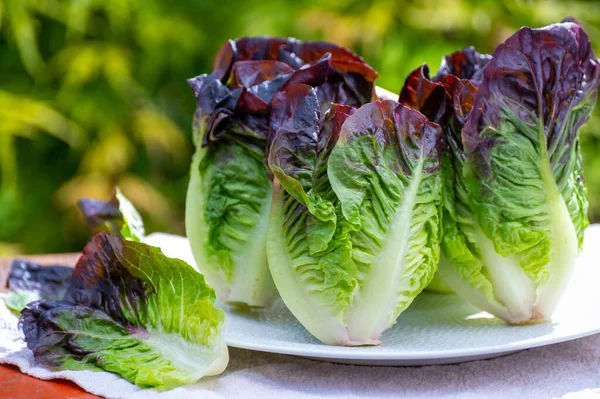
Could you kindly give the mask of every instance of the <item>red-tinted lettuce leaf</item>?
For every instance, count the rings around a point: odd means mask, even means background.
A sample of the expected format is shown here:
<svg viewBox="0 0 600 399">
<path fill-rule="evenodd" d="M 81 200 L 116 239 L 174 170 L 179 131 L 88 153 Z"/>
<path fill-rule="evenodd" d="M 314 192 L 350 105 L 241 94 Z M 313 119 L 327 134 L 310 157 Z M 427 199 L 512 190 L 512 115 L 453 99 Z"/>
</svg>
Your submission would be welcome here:
<svg viewBox="0 0 600 399">
<path fill-rule="evenodd" d="M 441 142 L 441 129 L 438 124 L 430 122 L 428 118 L 421 113 L 409 107 L 391 100 L 378 100 L 361 107 L 343 124 L 340 135 L 340 141 L 345 142 L 359 136 L 366 135 L 371 136 L 384 147 L 389 146 L 399 147 L 403 155 L 400 160 L 405 173 L 410 175 L 415 163 L 422 157 L 439 160 L 441 156 L 440 146 Z M 436 168 L 439 167 L 439 163 L 435 162 Z"/>
<path fill-rule="evenodd" d="M 238 87 L 246 87 L 248 88 L 274 78 L 292 73 L 294 72 L 294 69 L 287 64 L 283 62 L 272 60 L 262 60 L 260 61 L 249 60 L 245 61 L 238 61 L 232 67 L 230 88 L 234 89 Z"/>
<path fill-rule="evenodd" d="M 379 77 L 378 73 L 362 58 L 346 48 L 328 42 L 308 41 L 303 42 L 295 39 L 289 39 L 288 44 L 282 47 L 282 59 L 294 67 L 297 68 L 306 63 L 313 63 L 329 52 L 332 56 L 331 66 L 340 74 L 349 73 L 355 73 L 364 77 L 368 82 L 372 82 Z"/>
<path fill-rule="evenodd" d="M 348 74 L 329 76 L 325 84 L 318 86 L 317 94 L 319 99 L 319 103 L 321 107 L 322 114 L 325 114 L 329 108 L 333 103 L 348 105 L 354 107 L 358 107 L 372 100 L 374 87 L 373 83 L 365 80 L 362 76 L 351 73 Z"/>
<path fill-rule="evenodd" d="M 313 171 L 317 156 L 317 147 L 320 124 L 320 111 L 315 90 L 310 86 L 302 84 L 295 84 L 276 94 L 271 101 L 270 146 L 268 153 L 268 164 L 275 176 L 285 185 L 289 179 L 290 184 L 299 184 L 298 190 L 304 187 L 308 190 L 312 184 Z M 288 190 L 294 196 L 297 190 Z"/>
<path fill-rule="evenodd" d="M 198 109 L 201 110 L 203 115 L 211 115 L 227 98 L 231 96 L 231 91 L 218 79 L 212 75 L 203 74 L 194 78 L 189 79 L 188 83 L 192 89 L 196 98 Z"/>
<path fill-rule="evenodd" d="M 477 84 L 481 81 L 485 67 L 491 59 L 491 56 L 478 53 L 474 47 L 469 47 L 443 57 L 441 65 L 437 73 L 432 80 L 436 82 L 442 80 L 443 77 L 453 75 L 461 79 L 466 79 L 472 81 L 472 83 Z"/>
<path fill-rule="evenodd" d="M 222 46 L 217 53 L 213 62 L 213 71 L 212 75 L 218 80 L 222 82 L 226 82 L 229 78 L 234 61 L 235 57 L 236 49 L 236 43 L 232 40 L 227 40 Z"/>
<path fill-rule="evenodd" d="M 484 73 L 483 80 L 475 97 L 473 109 L 463 130 L 463 139 L 466 150 L 469 154 L 479 175 L 491 177 L 489 151 L 499 138 L 485 132 L 495 129 L 509 117 L 536 130 L 541 125 L 552 167 L 557 169 L 561 163 L 566 163 L 577 138 L 579 129 L 588 119 L 596 99 L 600 77 L 600 64 L 595 58 L 588 38 L 580 25 L 573 23 L 561 23 L 538 29 L 522 28 L 496 49 L 491 60 Z M 557 177 L 567 178 L 566 174 L 557 173 Z"/>
<path fill-rule="evenodd" d="M 430 121 L 440 124 L 444 131 L 445 143 L 461 158 L 465 158 L 461 140 L 461 130 L 473 106 L 474 97 L 477 91 L 477 85 L 485 66 L 492 57 L 478 53 L 471 47 L 444 57 L 442 64 L 435 78 L 430 78 L 427 65 L 423 65 L 409 74 L 399 96 L 399 102 L 419 111 L 428 117 Z"/>
<path fill-rule="evenodd" d="M 32 351 L 37 362 L 54 369 L 103 370 L 116 373 L 143 388 L 150 387 L 162 390 L 193 382 L 205 375 L 219 373 L 227 364 L 227 353 L 222 334 L 224 312 L 214 307 L 215 293 L 205 282 L 203 276 L 181 260 L 166 257 L 158 248 L 119 238 L 103 231 L 94 236 L 85 248 L 72 275 L 71 282 L 62 301 L 39 301 L 31 303 L 23 310 L 19 325 L 28 347 Z"/>
<path fill-rule="evenodd" d="M 450 103 L 452 107 L 452 114 L 455 122 L 462 128 L 464 125 L 469 114 L 472 109 L 477 89 L 470 81 L 457 78 L 457 77 L 451 75 L 444 78 L 444 81 L 448 98 L 450 99 Z"/>
<path fill-rule="evenodd" d="M 427 117 L 411 108 L 399 104 L 395 111 L 395 121 L 398 131 L 400 146 L 403 155 L 401 163 L 407 175 L 413 174 L 414 167 L 421 157 L 428 160 L 425 165 L 424 169 L 427 173 L 431 173 L 439 169 L 442 152 L 442 128 L 436 123 L 431 122 Z"/>
<path fill-rule="evenodd" d="M 78 205 L 86 222 L 94 235 L 101 231 L 106 231 L 110 233 L 130 240 L 139 241 L 145 236 L 145 231 L 142 219 L 138 212 L 128 199 L 122 194 L 118 187 L 115 187 L 109 201 L 102 201 L 94 199 L 83 198 L 78 201 Z"/>
<path fill-rule="evenodd" d="M 61 300 L 63 297 L 70 282 L 73 271 L 72 267 L 53 265 L 41 266 L 34 262 L 16 259 L 12 261 L 7 283 L 8 292 L 5 300 L 8 307 L 19 312 L 29 303 L 40 299 L 53 300 Z"/>
<path fill-rule="evenodd" d="M 465 157 L 461 134 L 462 130 L 473 107 L 474 102 L 477 89 L 470 81 L 458 78 L 452 75 L 443 78 L 446 89 L 447 100 L 450 106 L 447 122 L 442 125 L 444 131 L 445 139 L 453 153 L 463 161 Z"/>
<path fill-rule="evenodd" d="M 106 233 L 96 234 L 85 248 L 77 264 L 72 276 L 72 282 L 64 298 L 66 302 L 93 308 L 101 311 L 120 324 L 128 326 L 136 326 L 148 324 L 146 309 L 149 297 L 156 294 L 157 287 L 145 279 L 141 279 L 131 273 L 138 257 L 151 255 L 144 247 L 141 253 L 135 254 L 135 248 L 127 246 L 125 241 Z"/>
<path fill-rule="evenodd" d="M 287 43 L 288 39 L 277 37 L 246 37 L 235 40 L 229 40 L 222 46 L 214 60 L 213 67 L 213 75 L 224 83 L 228 81 L 234 63 L 238 61 L 257 60 L 278 60 L 281 46 Z"/>
<path fill-rule="evenodd" d="M 85 221 L 93 234 L 95 234 L 101 231 L 107 231 L 118 236 L 124 223 L 123 216 L 119 209 L 119 202 L 114 192 L 109 201 L 104 201 L 93 199 L 84 198 L 77 201 L 77 203 Z"/>
<path fill-rule="evenodd" d="M 353 113 L 352 117 L 347 119 L 341 128 L 340 139 L 343 142 L 347 141 L 356 136 L 367 135 L 373 136 L 377 142 L 386 145 L 397 141 L 394 119 L 394 112 L 399 103 L 391 100 L 378 100 L 371 103 L 365 104 Z"/>
<path fill-rule="evenodd" d="M 324 115 L 332 103 L 343 104 L 358 107 L 370 101 L 373 95 L 373 81 L 379 76 L 375 70 L 360 57 L 349 50 L 331 43 L 314 41 L 301 42 L 291 38 L 287 45 L 282 47 L 281 59 L 293 66 L 298 68 L 305 63 L 310 63 L 320 60 L 325 54 L 330 54 L 331 59 L 330 63 L 331 69 L 326 83 L 318 86 L 318 95 L 322 113 Z"/>
<path fill-rule="evenodd" d="M 274 37 L 265 36 L 261 37 L 244 37 L 236 40 L 236 61 L 251 59 L 255 60 L 264 59 L 278 59 L 280 52 L 280 48 L 287 43 L 290 39 L 279 37 Z"/>
<path fill-rule="evenodd" d="M 90 307 L 100 310 L 124 326 L 149 326 L 161 321 L 166 330 L 178 327 L 181 315 L 171 314 L 172 319 L 157 320 L 152 318 L 158 315 L 150 313 L 161 309 L 149 309 L 149 307 L 162 306 L 167 304 L 157 304 L 154 296 L 172 294 L 172 299 L 182 301 L 182 306 L 189 300 L 205 297 L 213 303 L 215 299 L 214 291 L 204 281 L 203 276 L 182 260 L 166 257 L 159 248 L 136 242 L 125 240 L 105 232 L 101 232 L 95 235 L 85 248 L 75 267 L 70 285 L 63 299 L 64 302 Z M 168 286 L 162 287 L 160 282 L 167 282 L 177 278 L 197 282 L 197 292 L 192 293 L 184 292 L 176 293 L 180 288 Z"/>
<path fill-rule="evenodd" d="M 323 57 L 309 64 L 306 64 L 297 69 L 286 82 L 283 88 L 285 88 L 295 84 L 304 84 L 316 87 L 326 82 L 331 70 L 331 62 L 332 58 L 331 54 L 325 54 Z"/>
<path fill-rule="evenodd" d="M 443 83 L 435 82 L 430 79 L 428 66 L 425 64 L 410 73 L 399 95 L 399 102 L 409 107 L 419 111 L 429 118 L 433 122 L 438 122 L 443 121 L 446 110 L 446 91 Z"/>
<path fill-rule="evenodd" d="M 88 329 L 101 330 L 108 339 L 107 349 L 127 353 L 126 344 L 133 347 L 134 342 L 127 342 L 128 333 L 126 328 L 111 319 L 103 312 L 92 308 L 59 301 L 42 300 L 31 303 L 23 309 L 19 324 L 21 330 L 28 347 L 32 352 L 37 363 L 49 368 L 57 370 L 64 369 L 85 369 L 97 371 L 103 370 L 95 365 L 95 356 L 101 344 L 97 336 L 90 334 L 89 341 L 84 341 Z M 96 348 L 92 348 L 89 343 L 93 343 Z M 130 364 L 135 364 L 133 358 Z"/>
<path fill-rule="evenodd" d="M 347 105 L 333 104 L 327 115 L 322 125 L 319 137 L 318 147 L 320 152 L 326 149 L 325 158 L 328 154 L 333 148 L 337 142 L 343 125 L 349 116 L 353 115 L 356 111 L 356 108 Z"/>
<path fill-rule="evenodd" d="M 356 109 L 348 105 L 333 104 L 322 122 L 314 89 L 307 85 L 297 83 L 274 95 L 271 105 L 272 110 L 270 128 L 270 150 L 268 154 L 269 164 L 286 175 L 296 178 L 303 183 L 303 187 L 312 188 L 312 172 L 302 179 L 303 171 L 313 168 L 315 162 L 326 161 L 328 154 L 338 140 L 342 125 L 348 117 L 354 113 Z M 309 164 L 307 168 L 302 167 L 303 164 Z"/>
<path fill-rule="evenodd" d="M 258 84 L 247 89 L 260 98 L 266 103 L 269 103 L 273 95 L 281 89 L 292 75 L 293 74 L 286 74 L 264 82 Z"/>
<path fill-rule="evenodd" d="M 244 113 L 261 113 L 268 112 L 268 103 L 260 97 L 258 92 L 253 90 L 243 87 L 240 94 L 234 107 L 237 112 Z"/>
<path fill-rule="evenodd" d="M 363 205 L 374 185 L 380 193 L 398 202 L 402 186 L 397 183 L 403 180 L 405 189 L 413 177 L 420 180 L 423 172 L 429 174 L 439 169 L 441 156 L 441 129 L 439 125 L 431 122 L 420 112 L 391 100 L 378 100 L 362 106 L 343 123 L 337 145 L 329 158 L 328 172 L 329 178 L 341 203 L 345 219 L 355 226 L 360 227 L 363 222 L 365 209 Z M 377 183 L 373 184 L 371 178 L 375 174 Z M 383 185 L 387 189 L 380 189 Z"/>
<path fill-rule="evenodd" d="M 347 49 L 329 43 L 319 42 L 301 42 L 294 39 L 263 37 L 254 38 L 243 38 L 225 43 L 217 55 L 211 75 L 202 75 L 188 81 L 196 96 L 198 106 L 201 110 L 197 120 L 204 120 L 206 124 L 201 142 L 204 147 L 227 137 L 236 140 L 251 137 L 260 140 L 251 144 L 259 149 L 263 148 L 268 128 L 268 111 L 263 108 L 278 91 L 299 83 L 315 86 L 322 116 L 328 111 L 333 102 L 353 106 L 359 106 L 371 100 L 373 93 L 373 81 L 378 75 L 364 60 Z"/>
<path fill-rule="evenodd" d="M 327 163 L 328 157 L 336 142 L 344 120 L 353 112 L 353 108 L 334 104 L 322 122 L 316 90 L 305 84 L 295 84 L 274 95 L 271 105 L 273 110 L 271 119 L 270 148 L 267 159 L 268 166 L 285 191 L 308 210 L 306 233 L 310 252 L 314 254 L 326 249 L 336 230 L 337 217 L 333 203 L 333 193 L 327 177 Z"/>
<path fill-rule="evenodd" d="M 247 138 L 259 140 L 249 144 L 262 149 L 267 136 L 269 115 L 268 102 L 273 94 L 277 92 L 286 81 L 287 77 L 280 77 L 257 84 L 249 88 L 241 87 L 231 92 L 220 103 L 218 107 L 208 114 L 205 130 L 201 145 L 206 146 L 212 142 L 216 142 L 226 137 L 231 137 L 243 141 Z"/>
</svg>

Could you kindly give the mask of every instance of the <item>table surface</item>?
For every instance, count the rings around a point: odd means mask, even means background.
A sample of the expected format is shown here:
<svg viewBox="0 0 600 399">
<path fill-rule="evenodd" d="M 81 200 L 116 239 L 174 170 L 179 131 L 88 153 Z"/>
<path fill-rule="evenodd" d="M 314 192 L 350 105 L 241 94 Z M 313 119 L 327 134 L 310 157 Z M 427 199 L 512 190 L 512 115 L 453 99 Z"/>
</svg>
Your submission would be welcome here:
<svg viewBox="0 0 600 399">
<path fill-rule="evenodd" d="M 53 398 L 86 399 L 99 398 L 95 395 L 89 394 L 72 382 L 64 380 L 60 380 L 44 381 L 21 373 L 18 368 L 4 365 L 0 365 L 0 397 L 4 399 L 29 398 Z M 74 253 L 70 254 L 19 256 L 18 259 L 26 259 L 38 262 L 43 265 L 46 264 L 64 265 L 73 266 L 80 254 Z M 6 291 L 6 281 L 9 272 L 12 259 L 0 258 L 0 292 Z"/>
</svg>

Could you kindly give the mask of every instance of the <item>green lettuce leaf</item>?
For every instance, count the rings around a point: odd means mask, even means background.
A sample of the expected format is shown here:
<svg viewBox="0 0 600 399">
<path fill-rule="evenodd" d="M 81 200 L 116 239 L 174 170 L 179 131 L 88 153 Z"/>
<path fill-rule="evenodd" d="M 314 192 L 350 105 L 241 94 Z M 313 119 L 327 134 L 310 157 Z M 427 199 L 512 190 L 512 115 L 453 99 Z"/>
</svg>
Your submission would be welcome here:
<svg viewBox="0 0 600 399">
<path fill-rule="evenodd" d="M 379 101 L 362 107 L 344 123 L 337 145 L 329 159 L 329 175 L 332 186 L 341 204 L 344 217 L 356 228 L 350 232 L 353 259 L 358 268 L 357 279 L 360 287 L 353 300 L 353 306 L 345 316 L 352 339 L 367 339 L 376 340 L 382 330 L 394 324 L 397 317 L 430 282 L 436 270 L 439 258 L 441 187 L 440 177 L 441 129 L 418 112 L 392 101 Z"/>
<path fill-rule="evenodd" d="M 224 312 L 214 306 L 215 293 L 205 282 L 203 276 L 181 260 L 168 258 L 157 248 L 101 232 L 94 236 L 85 249 L 75 268 L 70 285 L 62 301 L 43 300 L 29 304 L 23 311 L 19 324 L 28 347 L 32 351 L 37 362 L 52 369 L 103 370 L 116 373 L 141 387 L 163 390 L 194 382 L 203 376 L 220 374 L 228 363 L 228 353 L 223 337 Z"/>
</svg>

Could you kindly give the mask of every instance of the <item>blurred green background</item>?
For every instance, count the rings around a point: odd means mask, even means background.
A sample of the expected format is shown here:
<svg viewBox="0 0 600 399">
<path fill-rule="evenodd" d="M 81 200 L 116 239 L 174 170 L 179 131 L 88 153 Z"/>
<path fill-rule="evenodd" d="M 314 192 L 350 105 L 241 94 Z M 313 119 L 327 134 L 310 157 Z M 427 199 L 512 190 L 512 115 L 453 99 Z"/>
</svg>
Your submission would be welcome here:
<svg viewBox="0 0 600 399">
<path fill-rule="evenodd" d="M 148 231 L 183 233 L 184 202 L 192 147 L 189 127 L 195 103 L 185 79 L 210 71 L 213 55 L 226 39 L 247 35 L 276 35 L 332 41 L 353 48 L 381 73 L 379 85 L 398 92 L 408 72 L 426 61 L 435 72 L 443 55 L 473 44 L 480 52 L 492 52 L 495 46 L 523 25 L 537 27 L 558 21 L 570 14 L 583 23 L 596 51 L 600 54 L 600 1 L 493 1 L 489 0 L 363 1 L 348 0 L 308 1 L 263 0 L 259 3 L 228 0 L 159 1 L 155 0 L 0 0 L 0 254 L 80 251 L 89 236 L 74 205 L 79 197 L 107 198 L 116 183 L 144 215 Z M 597 107 L 582 136 L 591 220 L 600 222 L 600 107 Z"/>
</svg>

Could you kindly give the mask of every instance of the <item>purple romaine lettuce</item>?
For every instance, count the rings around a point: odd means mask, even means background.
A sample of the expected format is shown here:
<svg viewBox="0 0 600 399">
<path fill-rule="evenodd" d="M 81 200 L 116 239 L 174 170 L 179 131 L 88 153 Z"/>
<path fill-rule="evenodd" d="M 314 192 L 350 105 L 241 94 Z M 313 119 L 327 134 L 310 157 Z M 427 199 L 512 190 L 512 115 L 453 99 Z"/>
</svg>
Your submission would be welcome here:
<svg viewBox="0 0 600 399">
<path fill-rule="evenodd" d="M 550 317 L 570 278 L 588 220 L 578 135 L 594 107 L 600 82 L 600 64 L 594 56 L 588 37 L 576 20 L 567 21 L 539 29 L 523 28 L 496 49 L 484 68 L 443 66 L 435 79 L 445 85 L 449 119 L 444 125 L 444 134 L 454 178 L 444 182 L 444 231 L 442 243 L 444 258 L 439 267 L 441 278 L 459 294 L 486 311 L 514 324 L 542 321 Z M 482 57 L 463 57 L 467 60 Z"/>
<path fill-rule="evenodd" d="M 577 21 L 569 18 L 562 23 L 539 29 L 523 28 L 496 49 L 492 57 L 478 54 L 472 47 L 446 56 L 438 73 L 431 79 L 417 69 L 407 80 L 401 101 L 441 123 L 444 131 L 444 154 L 442 165 L 444 207 L 442 251 L 439 274 L 455 291 L 483 309 L 511 323 L 535 322 L 549 318 L 569 279 L 588 221 L 578 135 L 580 127 L 587 121 L 596 101 L 600 73 L 599 61 L 595 59 L 587 36 Z M 443 85 L 446 92 L 445 101 L 435 101 L 435 85 Z"/>
<path fill-rule="evenodd" d="M 345 345 L 370 345 L 379 343 L 380 334 L 394 323 L 397 317 L 432 278 L 439 259 L 441 184 L 439 178 L 441 129 L 418 112 L 390 100 L 369 103 L 355 110 L 351 107 L 334 105 L 324 117 L 320 113 L 317 90 L 305 85 L 295 85 L 277 94 L 272 100 L 273 113 L 268 164 L 274 176 L 274 191 L 267 244 L 270 271 L 284 302 L 310 333 L 326 344 Z"/>
<path fill-rule="evenodd" d="M 186 206 L 186 228 L 198 266 L 224 302 L 234 305 L 256 307 L 266 307 L 277 294 L 268 270 L 265 248 L 266 230 L 272 192 L 272 186 L 265 163 L 271 114 L 271 103 L 278 93 L 298 84 L 304 84 L 315 88 L 320 115 L 324 115 L 334 102 L 357 107 L 371 100 L 377 73 L 361 58 L 347 49 L 329 43 L 317 42 L 303 42 L 292 39 L 264 37 L 230 40 L 220 49 L 213 66 L 213 72 L 189 80 L 198 105 L 194 118 L 194 139 L 197 149 L 193 159 Z"/>
</svg>

